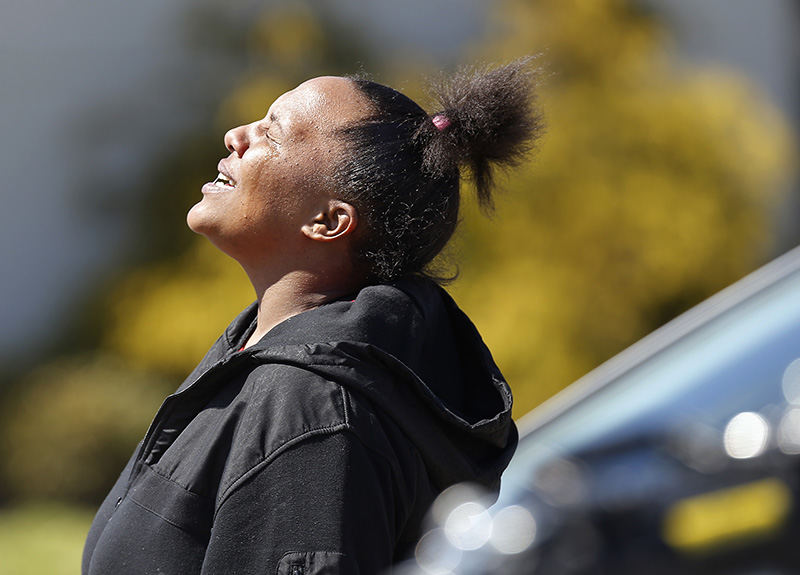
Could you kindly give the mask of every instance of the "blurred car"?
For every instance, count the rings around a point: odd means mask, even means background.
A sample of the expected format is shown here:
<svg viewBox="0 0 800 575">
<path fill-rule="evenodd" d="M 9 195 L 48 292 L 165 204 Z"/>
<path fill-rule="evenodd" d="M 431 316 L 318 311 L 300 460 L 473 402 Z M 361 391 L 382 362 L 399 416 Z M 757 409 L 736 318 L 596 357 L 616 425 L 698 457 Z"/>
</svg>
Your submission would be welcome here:
<svg viewBox="0 0 800 575">
<path fill-rule="evenodd" d="M 800 574 L 800 276 L 799 247 L 704 302 L 616 356 L 520 420 L 520 446 L 505 474 L 497 503 L 472 486 L 456 486 L 443 493 L 431 510 L 429 529 L 417 545 L 416 558 L 402 566 L 399 572 L 439 574 L 518 573 L 547 574 Z"/>
</svg>

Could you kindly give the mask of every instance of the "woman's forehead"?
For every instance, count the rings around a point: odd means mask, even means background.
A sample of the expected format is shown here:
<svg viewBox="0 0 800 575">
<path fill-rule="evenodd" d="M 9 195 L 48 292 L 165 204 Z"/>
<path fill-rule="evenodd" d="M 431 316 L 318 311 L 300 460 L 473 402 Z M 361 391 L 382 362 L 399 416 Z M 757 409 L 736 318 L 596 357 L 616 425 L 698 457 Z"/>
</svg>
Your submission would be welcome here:
<svg viewBox="0 0 800 575">
<path fill-rule="evenodd" d="M 321 121 L 329 125 L 340 125 L 355 121 L 366 115 L 369 104 L 351 80 L 342 77 L 324 76 L 305 81 L 295 88 L 281 95 L 270 108 L 268 116 L 274 114 L 281 120 L 304 123 Z"/>
</svg>

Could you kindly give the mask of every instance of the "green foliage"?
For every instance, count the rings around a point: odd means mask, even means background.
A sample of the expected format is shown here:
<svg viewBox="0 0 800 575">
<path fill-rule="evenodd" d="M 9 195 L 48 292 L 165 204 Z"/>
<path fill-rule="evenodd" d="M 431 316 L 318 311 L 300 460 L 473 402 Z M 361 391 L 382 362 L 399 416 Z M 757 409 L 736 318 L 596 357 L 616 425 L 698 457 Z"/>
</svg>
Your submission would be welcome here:
<svg viewBox="0 0 800 575">
<path fill-rule="evenodd" d="M 22 506 L 0 511 L 0 575 L 72 575 L 80 571 L 83 544 L 93 516 L 93 510 L 50 503 Z"/>
<path fill-rule="evenodd" d="M 73 358 L 46 365 L 27 376 L 16 392 L 6 399 L 3 409 L 0 432 L 0 483 L 13 499 L 41 497 L 98 503 L 111 486 L 146 430 L 147 423 L 158 407 L 167 388 L 161 378 L 134 369 L 116 360 L 100 356 L 88 358 Z"/>
</svg>

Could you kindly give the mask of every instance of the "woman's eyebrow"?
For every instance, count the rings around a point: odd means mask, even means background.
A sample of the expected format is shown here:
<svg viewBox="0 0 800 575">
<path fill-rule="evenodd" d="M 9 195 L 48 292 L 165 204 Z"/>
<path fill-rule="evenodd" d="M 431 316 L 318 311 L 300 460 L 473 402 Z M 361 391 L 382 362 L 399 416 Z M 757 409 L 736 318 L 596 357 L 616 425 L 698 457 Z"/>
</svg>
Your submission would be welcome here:
<svg viewBox="0 0 800 575">
<path fill-rule="evenodd" d="M 271 112 L 269 115 L 269 119 L 271 123 L 277 125 L 277 128 L 281 131 L 283 131 L 282 126 L 275 113 Z"/>
</svg>

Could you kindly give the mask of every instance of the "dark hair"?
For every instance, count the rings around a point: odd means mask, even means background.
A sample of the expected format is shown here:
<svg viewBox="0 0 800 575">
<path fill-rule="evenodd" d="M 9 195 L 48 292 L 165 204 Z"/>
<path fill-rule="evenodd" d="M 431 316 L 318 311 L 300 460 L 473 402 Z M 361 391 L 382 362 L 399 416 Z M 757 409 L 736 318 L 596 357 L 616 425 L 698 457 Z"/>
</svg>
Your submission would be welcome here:
<svg viewBox="0 0 800 575">
<path fill-rule="evenodd" d="M 474 181 L 481 208 L 492 210 L 493 165 L 512 166 L 519 162 L 541 132 L 541 117 L 533 106 L 533 71 L 529 57 L 492 70 L 464 70 L 447 80 L 440 80 L 431 88 L 440 110 L 430 116 L 411 99 L 391 88 L 360 77 L 350 78 L 372 106 L 371 114 L 357 124 L 341 129 L 347 147 L 336 173 L 336 180 L 343 200 L 350 202 L 357 208 L 365 226 L 357 246 L 357 256 L 371 281 L 389 281 L 411 273 L 432 276 L 425 269 L 451 238 L 458 222 L 461 168 L 466 168 Z"/>
</svg>

